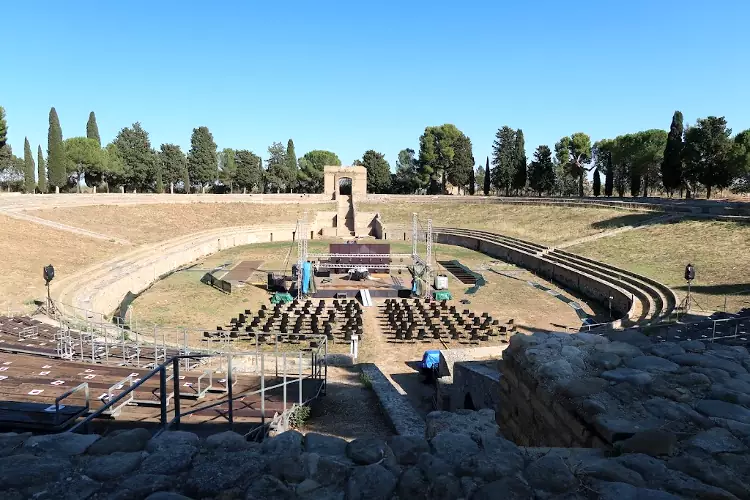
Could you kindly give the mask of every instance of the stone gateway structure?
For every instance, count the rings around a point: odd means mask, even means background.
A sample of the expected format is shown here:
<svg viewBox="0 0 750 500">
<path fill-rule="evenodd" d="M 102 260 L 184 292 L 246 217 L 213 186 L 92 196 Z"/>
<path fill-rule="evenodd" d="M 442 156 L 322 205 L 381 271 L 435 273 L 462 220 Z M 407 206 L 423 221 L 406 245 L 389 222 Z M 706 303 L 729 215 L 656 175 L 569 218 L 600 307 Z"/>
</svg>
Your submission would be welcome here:
<svg viewBox="0 0 750 500">
<path fill-rule="evenodd" d="M 361 166 L 324 166 L 324 193 L 334 199 L 341 195 L 351 195 L 357 198 L 364 198 L 367 193 L 367 171 L 365 167 Z"/>
</svg>

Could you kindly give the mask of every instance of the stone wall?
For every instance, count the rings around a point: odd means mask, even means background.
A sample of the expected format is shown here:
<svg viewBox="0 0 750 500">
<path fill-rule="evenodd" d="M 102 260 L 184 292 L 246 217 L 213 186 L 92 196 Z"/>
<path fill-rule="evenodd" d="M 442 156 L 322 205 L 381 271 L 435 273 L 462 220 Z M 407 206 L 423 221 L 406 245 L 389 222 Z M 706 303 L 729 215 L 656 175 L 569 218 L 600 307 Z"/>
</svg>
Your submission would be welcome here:
<svg viewBox="0 0 750 500">
<path fill-rule="evenodd" d="M 38 436 L 10 433 L 0 434 L 0 496 L 4 499 L 145 499 L 151 500 L 210 499 L 331 499 L 352 500 L 473 499 L 610 499 L 623 500 L 695 498 L 728 499 L 749 498 L 750 465 L 733 441 L 714 435 L 701 435 L 692 440 L 697 448 L 717 457 L 707 461 L 698 453 L 656 458 L 643 453 L 623 452 L 615 457 L 602 450 L 520 447 L 499 435 L 492 410 L 472 412 L 434 412 L 428 415 L 423 436 L 394 436 L 388 440 L 361 438 L 348 442 L 338 437 L 289 431 L 260 443 L 248 442 L 240 435 L 229 431 L 202 439 L 192 433 L 179 431 L 164 432 L 153 438 L 145 429 L 117 431 L 105 436 L 69 434 Z"/>
</svg>

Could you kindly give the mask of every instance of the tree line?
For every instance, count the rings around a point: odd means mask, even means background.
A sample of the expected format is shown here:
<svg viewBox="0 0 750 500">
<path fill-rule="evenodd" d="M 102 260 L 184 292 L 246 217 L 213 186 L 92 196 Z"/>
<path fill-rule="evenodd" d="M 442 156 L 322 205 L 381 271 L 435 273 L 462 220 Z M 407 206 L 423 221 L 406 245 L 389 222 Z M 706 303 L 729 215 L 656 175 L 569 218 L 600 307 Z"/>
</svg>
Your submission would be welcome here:
<svg viewBox="0 0 750 500">
<path fill-rule="evenodd" d="M 750 129 L 733 135 L 724 117 L 709 116 L 685 127 L 682 113 L 676 111 L 668 132 L 656 128 L 592 142 L 589 135 L 579 132 L 563 137 L 551 147 L 539 144 L 529 162 L 527 158 L 523 131 L 505 125 L 496 131 L 491 157 L 476 166 L 471 139 L 453 124 L 426 127 L 419 139 L 419 150 L 407 148 L 399 152 L 394 173 L 382 153 L 370 149 L 352 163 L 367 168 L 368 193 L 435 194 L 445 193 L 497 195 L 620 196 L 648 196 L 654 193 L 691 197 L 729 188 L 737 192 L 750 192 Z M 320 193 L 323 189 L 323 166 L 342 164 L 336 153 L 316 149 L 297 158 L 293 141 L 277 142 L 268 147 L 266 160 L 249 150 L 226 148 L 219 150 L 209 129 L 203 126 L 193 129 L 190 150 L 184 153 L 177 144 L 163 144 L 153 149 L 148 134 L 139 123 L 121 129 L 110 143 L 102 145 L 94 112 L 89 113 L 85 136 L 64 139 L 55 107 L 50 110 L 46 160 L 40 144 L 35 159 L 29 140 L 25 140 L 23 157 L 16 157 L 7 143 L 8 127 L 4 110 L 0 106 L 0 183 L 15 189 L 33 192 L 80 190 L 82 184 L 107 190 L 169 192 L 283 192 Z"/>
</svg>

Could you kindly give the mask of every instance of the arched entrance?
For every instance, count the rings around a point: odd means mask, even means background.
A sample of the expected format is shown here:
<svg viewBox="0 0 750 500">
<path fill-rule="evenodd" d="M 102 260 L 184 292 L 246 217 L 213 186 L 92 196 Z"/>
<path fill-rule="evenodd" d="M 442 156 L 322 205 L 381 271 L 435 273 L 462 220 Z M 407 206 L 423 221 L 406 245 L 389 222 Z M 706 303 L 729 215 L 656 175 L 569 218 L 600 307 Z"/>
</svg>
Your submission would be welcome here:
<svg viewBox="0 0 750 500">
<path fill-rule="evenodd" d="M 469 410 L 476 411 L 475 404 L 474 406 L 473 400 L 470 393 L 466 393 L 464 400 L 464 403 L 463 408 Z"/>
<path fill-rule="evenodd" d="M 338 191 L 340 195 L 348 196 L 352 195 L 352 178 L 348 177 L 340 177 L 338 185 Z"/>
</svg>

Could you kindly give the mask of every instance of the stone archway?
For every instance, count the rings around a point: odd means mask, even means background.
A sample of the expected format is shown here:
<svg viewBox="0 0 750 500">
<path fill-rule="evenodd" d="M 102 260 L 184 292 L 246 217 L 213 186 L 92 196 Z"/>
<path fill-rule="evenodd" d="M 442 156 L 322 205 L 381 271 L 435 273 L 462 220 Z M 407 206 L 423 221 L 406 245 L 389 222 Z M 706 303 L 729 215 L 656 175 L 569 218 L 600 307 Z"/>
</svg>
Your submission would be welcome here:
<svg viewBox="0 0 750 500">
<path fill-rule="evenodd" d="M 350 188 L 349 194 L 356 198 L 364 198 L 367 193 L 367 171 L 365 167 L 359 166 L 324 166 L 324 193 L 331 196 L 331 198 L 335 198 L 339 195 L 345 195 L 340 188 Z M 349 183 L 344 179 L 350 179 Z"/>
</svg>

